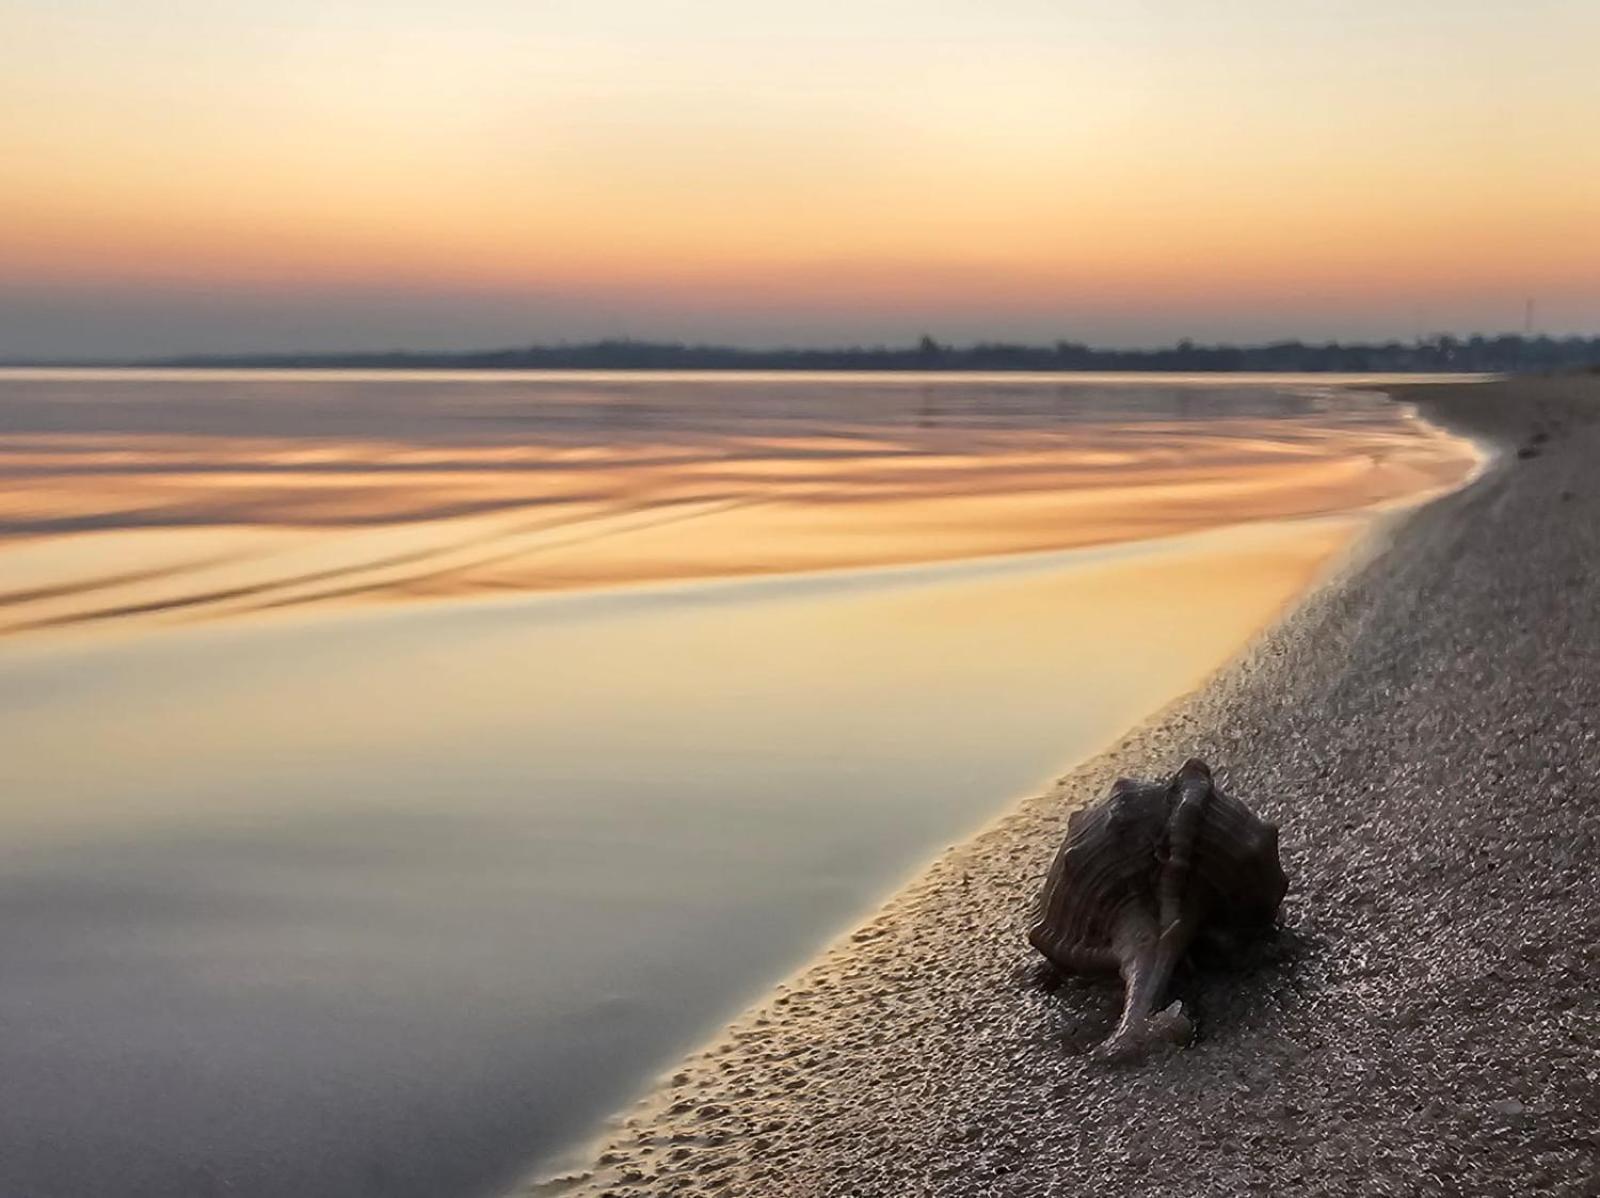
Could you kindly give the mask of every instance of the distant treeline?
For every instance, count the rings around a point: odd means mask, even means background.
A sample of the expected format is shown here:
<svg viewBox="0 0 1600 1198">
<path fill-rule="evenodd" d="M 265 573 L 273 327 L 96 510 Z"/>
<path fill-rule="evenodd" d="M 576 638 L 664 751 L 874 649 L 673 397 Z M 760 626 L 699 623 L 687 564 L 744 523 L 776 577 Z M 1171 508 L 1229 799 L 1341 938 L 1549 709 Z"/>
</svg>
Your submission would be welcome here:
<svg viewBox="0 0 1600 1198">
<path fill-rule="evenodd" d="M 185 357 L 144 364 L 172 367 L 236 367 L 413 369 L 844 370 L 1120 371 L 1423 372 L 1516 372 L 1566 369 L 1600 364 L 1600 338 L 1500 335 L 1465 337 L 1442 336 L 1411 343 L 1309 344 L 1297 340 L 1252 346 L 1202 345 L 1185 340 L 1171 347 L 1148 349 L 1105 349 L 1063 340 L 1047 346 L 988 341 L 962 346 L 942 344 L 927 336 L 912 346 L 756 349 L 621 339 L 458 353 L 393 352 Z"/>
</svg>

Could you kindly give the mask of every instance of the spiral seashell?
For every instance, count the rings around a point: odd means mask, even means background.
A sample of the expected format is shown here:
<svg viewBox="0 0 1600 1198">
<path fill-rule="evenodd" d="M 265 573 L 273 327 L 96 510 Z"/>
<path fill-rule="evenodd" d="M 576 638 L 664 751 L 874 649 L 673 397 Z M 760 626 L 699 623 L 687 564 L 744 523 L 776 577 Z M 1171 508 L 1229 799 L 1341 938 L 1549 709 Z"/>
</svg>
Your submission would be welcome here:
<svg viewBox="0 0 1600 1198">
<path fill-rule="evenodd" d="M 1155 1039 L 1186 1039 L 1190 1025 L 1176 1004 L 1156 1014 L 1173 972 L 1203 927 L 1253 928 L 1269 925 L 1288 886 L 1278 855 L 1278 828 L 1215 786 L 1209 766 L 1192 758 L 1166 783 L 1119 779 L 1102 802 L 1073 813 L 1039 899 L 1028 940 L 1059 969 L 1068 973 L 1119 972 L 1126 987 L 1124 1009 L 1116 1030 L 1097 1052 L 1112 1056 L 1130 1056 Z"/>
</svg>

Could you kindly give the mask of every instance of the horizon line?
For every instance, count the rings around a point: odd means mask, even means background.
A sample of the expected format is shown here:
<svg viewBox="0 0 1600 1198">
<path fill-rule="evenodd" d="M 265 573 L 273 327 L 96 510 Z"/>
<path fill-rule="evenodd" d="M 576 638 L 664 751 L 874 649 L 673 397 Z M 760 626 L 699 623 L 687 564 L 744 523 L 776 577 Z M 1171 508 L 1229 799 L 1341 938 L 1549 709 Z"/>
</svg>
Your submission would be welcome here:
<svg viewBox="0 0 1600 1198">
<path fill-rule="evenodd" d="M 917 365 L 926 369 L 946 369 L 963 359 L 984 359 L 986 368 L 1036 366 L 1050 358 L 1105 359 L 1100 368 L 1118 369 L 1117 360 L 1238 357 L 1248 359 L 1273 354 L 1445 354 L 1477 348 L 1586 347 L 1600 355 L 1600 333 L 1533 333 L 1522 331 L 1478 331 L 1466 333 L 1436 332 L 1423 337 L 1349 341 L 1286 338 L 1255 342 L 1198 342 L 1188 338 L 1147 346 L 1099 346 L 1060 337 L 1046 342 L 994 339 L 942 342 L 928 334 L 903 344 L 886 341 L 819 346 L 785 345 L 743 346 L 707 340 L 697 341 L 612 336 L 456 350 L 407 349 L 281 350 L 85 357 L 36 356 L 0 358 L 0 368 L 121 368 L 198 369 L 219 367 L 357 364 L 370 369 L 398 368 L 419 362 L 452 363 L 467 369 L 510 369 L 514 358 L 616 357 L 618 369 L 721 369 L 757 366 L 765 359 L 769 368 L 804 369 L 830 359 L 861 359 L 866 366 Z M 643 362 L 643 358 L 657 355 L 713 358 L 721 361 Z M 1194 363 L 1194 369 L 1225 369 L 1217 364 Z"/>
</svg>

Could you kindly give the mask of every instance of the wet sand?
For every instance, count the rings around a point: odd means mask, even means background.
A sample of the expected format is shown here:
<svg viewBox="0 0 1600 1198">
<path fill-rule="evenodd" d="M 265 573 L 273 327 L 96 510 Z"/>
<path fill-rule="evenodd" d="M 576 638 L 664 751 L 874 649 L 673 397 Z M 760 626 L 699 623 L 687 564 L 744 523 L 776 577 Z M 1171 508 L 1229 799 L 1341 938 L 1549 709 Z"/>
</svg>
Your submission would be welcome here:
<svg viewBox="0 0 1600 1198">
<path fill-rule="evenodd" d="M 1363 555 L 1203 689 L 942 858 L 914 885 L 688 1062 L 621 1125 L 590 1171 L 533 1184 L 533 1192 L 752 1196 L 1393 1194 L 1592 1194 L 1600 1168 L 1600 880 L 1600 729 L 1600 378 L 1573 377 L 1408 391 L 1431 419 L 1500 450 L 1479 480 L 1372 535 Z M 1119 995 L 1104 983 L 1041 987 L 1024 933 L 1027 911 L 1073 807 L 1098 797 L 1118 774 L 1165 774 L 1191 753 L 1207 757 L 1245 801 L 1281 823 L 1290 890 L 1279 931 L 1226 970 L 1197 966 L 1175 989 L 1198 1018 L 1198 1041 L 1186 1051 L 1131 1067 L 1098 1066 L 1082 1054 L 1111 1027 Z"/>
</svg>

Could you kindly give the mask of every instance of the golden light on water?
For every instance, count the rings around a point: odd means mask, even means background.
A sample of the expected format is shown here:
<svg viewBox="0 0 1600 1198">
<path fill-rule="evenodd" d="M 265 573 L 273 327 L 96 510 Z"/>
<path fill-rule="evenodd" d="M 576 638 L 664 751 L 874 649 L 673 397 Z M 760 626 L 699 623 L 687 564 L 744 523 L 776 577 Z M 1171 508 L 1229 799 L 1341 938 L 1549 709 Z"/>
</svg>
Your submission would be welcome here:
<svg viewBox="0 0 1600 1198">
<path fill-rule="evenodd" d="M 1472 460 L 1461 444 L 1380 400 L 1352 407 L 1306 401 L 1294 414 L 1215 411 L 1183 387 L 1135 421 L 1083 410 L 1074 393 L 1044 382 L 938 383 L 860 378 L 798 383 L 779 376 L 667 381 L 396 382 L 286 383 L 243 376 L 165 382 L 131 373 L 103 380 L 129 397 L 99 418 L 142 421 L 222 421 L 215 434 L 20 430 L 0 454 L 1 631 L 204 618 L 339 602 L 562 590 L 923 563 L 1051 551 L 1188 533 L 1243 522 L 1349 512 L 1454 483 Z M 45 422 L 71 409 L 71 383 L 43 376 Z M 284 425 L 275 436 L 247 428 L 253 418 Z M 410 423 L 418 431 L 409 440 L 383 430 Z M 331 388 L 331 405 L 311 401 Z"/>
</svg>

